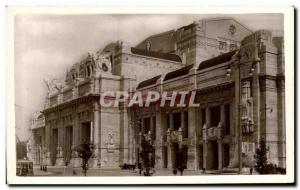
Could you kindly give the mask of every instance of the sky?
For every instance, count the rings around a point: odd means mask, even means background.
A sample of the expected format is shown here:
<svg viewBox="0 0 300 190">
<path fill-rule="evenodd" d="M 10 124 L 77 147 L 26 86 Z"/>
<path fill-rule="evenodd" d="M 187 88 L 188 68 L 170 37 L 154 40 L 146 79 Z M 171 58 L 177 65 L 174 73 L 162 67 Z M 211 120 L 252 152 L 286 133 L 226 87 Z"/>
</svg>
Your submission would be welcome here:
<svg viewBox="0 0 300 190">
<path fill-rule="evenodd" d="M 101 49 L 107 44 L 118 40 L 122 40 L 127 42 L 134 46 L 150 35 L 178 28 L 191 23 L 195 20 L 206 18 L 230 17 L 235 19 L 253 31 L 264 29 L 272 30 L 277 34 L 283 33 L 283 16 L 279 14 L 258 14 L 236 15 L 164 15 L 103 15 L 99 14 L 95 15 L 73 15 L 28 14 L 15 16 L 14 37 L 15 77 L 15 100 L 16 122 L 16 133 L 21 140 L 27 140 L 30 136 L 29 126 L 31 118 L 34 112 L 42 110 L 46 95 L 46 86 L 43 81 L 44 78 L 56 78 L 64 81 L 66 72 L 73 64 L 79 61 L 91 51 L 96 51 Z"/>
</svg>

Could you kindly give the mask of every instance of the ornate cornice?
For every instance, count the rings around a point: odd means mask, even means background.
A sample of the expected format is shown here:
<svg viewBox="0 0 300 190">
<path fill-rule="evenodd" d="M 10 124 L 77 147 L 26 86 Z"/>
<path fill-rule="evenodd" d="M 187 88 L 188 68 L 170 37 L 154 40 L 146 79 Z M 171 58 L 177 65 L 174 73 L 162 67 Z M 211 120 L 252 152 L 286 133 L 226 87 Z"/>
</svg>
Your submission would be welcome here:
<svg viewBox="0 0 300 190">
<path fill-rule="evenodd" d="M 58 111 L 70 106 L 72 106 L 85 102 L 90 102 L 94 100 L 99 100 L 100 94 L 88 94 L 88 95 L 77 98 L 67 102 L 65 102 L 61 104 L 57 105 L 53 107 L 48 108 L 42 111 L 43 114 L 48 114 L 52 112 Z"/>
<path fill-rule="evenodd" d="M 195 90 L 198 91 L 196 92 L 201 94 L 203 93 L 207 93 L 210 92 L 217 91 L 229 88 L 235 84 L 232 82 L 226 82 L 224 83 L 218 84 L 204 88 Z"/>
</svg>

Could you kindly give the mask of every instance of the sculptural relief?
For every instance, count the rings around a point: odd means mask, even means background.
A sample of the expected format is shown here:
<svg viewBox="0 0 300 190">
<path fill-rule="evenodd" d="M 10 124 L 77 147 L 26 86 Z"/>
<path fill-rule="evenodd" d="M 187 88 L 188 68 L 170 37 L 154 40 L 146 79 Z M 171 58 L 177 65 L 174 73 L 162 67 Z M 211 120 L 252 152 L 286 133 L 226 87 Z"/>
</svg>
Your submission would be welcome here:
<svg viewBox="0 0 300 190">
<path fill-rule="evenodd" d="M 51 93 L 49 94 L 57 92 L 63 89 L 64 87 L 63 83 L 62 83 L 57 79 L 53 79 L 45 78 L 44 81 L 47 87 L 48 93 Z"/>
<path fill-rule="evenodd" d="M 100 54 L 95 60 L 94 58 L 95 64 L 95 69 L 96 73 L 97 71 L 104 72 L 111 72 L 111 62 L 108 56 L 108 54 Z"/>
<path fill-rule="evenodd" d="M 106 142 L 107 146 L 107 152 L 112 153 L 114 152 L 115 144 L 114 140 L 113 135 L 114 134 L 110 133 L 108 135 L 107 144 Z"/>
</svg>

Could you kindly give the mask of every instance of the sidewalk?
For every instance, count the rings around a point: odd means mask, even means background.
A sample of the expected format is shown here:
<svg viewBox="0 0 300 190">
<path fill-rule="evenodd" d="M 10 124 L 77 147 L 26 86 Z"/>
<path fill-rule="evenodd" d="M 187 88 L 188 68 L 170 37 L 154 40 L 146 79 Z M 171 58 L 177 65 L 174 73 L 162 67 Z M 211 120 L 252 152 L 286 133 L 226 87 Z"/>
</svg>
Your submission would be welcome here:
<svg viewBox="0 0 300 190">
<path fill-rule="evenodd" d="M 48 166 L 47 168 L 47 172 L 42 171 L 41 172 L 40 167 L 35 166 L 34 169 L 34 175 L 37 176 L 84 176 L 84 174 L 82 168 L 74 168 L 70 166 L 65 167 L 61 166 L 62 167 L 54 166 Z M 116 169 L 106 169 L 94 168 L 90 168 L 87 172 L 87 176 L 140 176 L 138 170 L 137 171 Z M 236 169 L 227 169 L 222 171 L 214 170 L 208 170 L 204 174 L 202 170 L 184 170 L 183 172 L 183 176 L 189 176 L 210 175 L 238 175 L 238 173 Z M 180 172 L 178 171 L 176 175 L 173 174 L 173 170 L 165 168 L 157 170 L 156 170 L 153 176 L 180 176 Z M 242 175 L 250 175 L 249 170 L 244 170 L 246 171 L 243 171 Z M 253 175 L 257 174 L 253 172 Z"/>
<path fill-rule="evenodd" d="M 47 169 L 47 172 L 40 170 L 40 167 L 38 166 L 34 166 L 33 168 L 34 176 L 59 176 L 61 175 L 60 172 L 56 172 L 50 171 Z"/>
<path fill-rule="evenodd" d="M 62 167 L 54 166 L 48 166 L 47 168 L 47 172 L 42 171 L 41 172 L 40 167 L 34 167 L 34 175 L 37 176 L 84 176 L 84 174 L 82 168 L 65 167 L 61 166 Z M 87 172 L 87 176 L 138 176 L 138 173 L 134 172 L 135 171 L 116 169 L 105 169 L 93 168 L 89 168 Z"/>
</svg>

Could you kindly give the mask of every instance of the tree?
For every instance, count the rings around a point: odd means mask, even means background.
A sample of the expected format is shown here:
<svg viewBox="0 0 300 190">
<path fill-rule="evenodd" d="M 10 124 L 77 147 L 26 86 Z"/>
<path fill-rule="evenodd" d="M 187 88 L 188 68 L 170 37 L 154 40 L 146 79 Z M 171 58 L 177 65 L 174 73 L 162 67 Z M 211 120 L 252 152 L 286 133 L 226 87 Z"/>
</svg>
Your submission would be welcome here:
<svg viewBox="0 0 300 190">
<path fill-rule="evenodd" d="M 82 144 L 81 144 L 75 147 L 76 152 L 77 150 L 78 155 L 82 160 L 82 168 L 85 176 L 86 176 L 88 168 L 88 162 L 91 157 L 92 157 L 93 153 L 93 145 L 89 143 L 84 143 Z"/>
<path fill-rule="evenodd" d="M 268 149 L 266 147 L 266 143 L 264 139 L 261 139 L 259 143 L 259 148 L 256 149 L 256 152 L 254 156 L 255 160 L 255 170 L 260 174 L 264 174 L 265 172 L 265 170 L 268 164 L 267 157 L 267 153 Z"/>
</svg>

